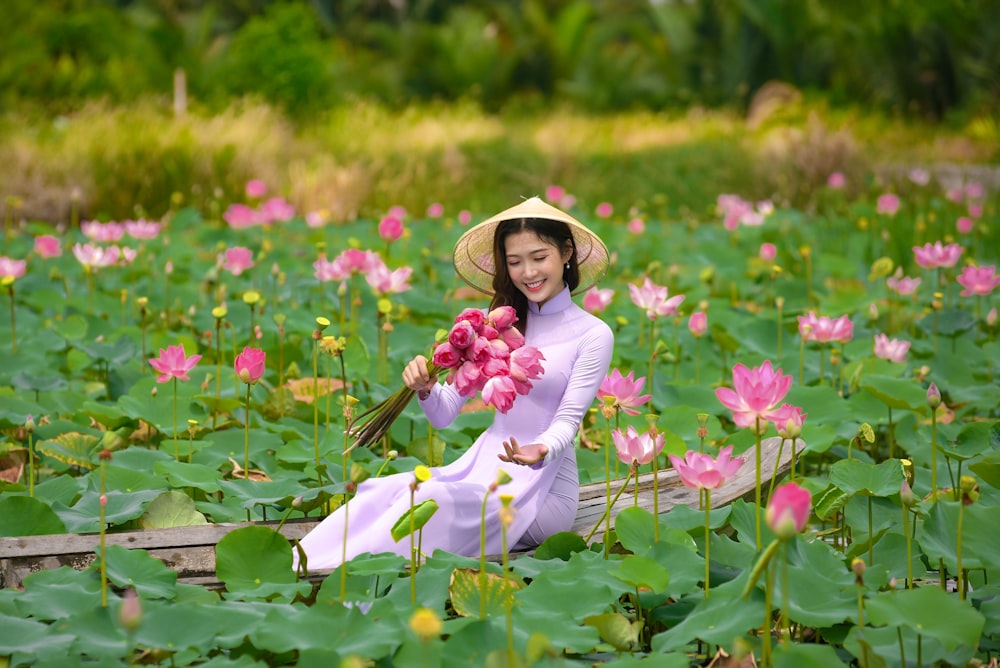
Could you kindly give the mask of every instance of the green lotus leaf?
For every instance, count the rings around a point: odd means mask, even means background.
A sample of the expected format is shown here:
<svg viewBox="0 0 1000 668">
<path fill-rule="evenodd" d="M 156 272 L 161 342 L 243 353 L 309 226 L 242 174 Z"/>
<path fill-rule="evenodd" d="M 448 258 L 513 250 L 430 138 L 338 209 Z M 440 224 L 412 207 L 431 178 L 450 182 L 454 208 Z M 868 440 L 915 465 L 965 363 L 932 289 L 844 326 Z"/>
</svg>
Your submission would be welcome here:
<svg viewBox="0 0 1000 668">
<path fill-rule="evenodd" d="M 605 613 L 584 617 L 583 624 L 597 629 L 602 639 L 618 651 L 630 651 L 636 648 L 642 628 L 641 622 L 633 621 L 619 613 Z"/>
<path fill-rule="evenodd" d="M 970 602 L 961 600 L 937 587 L 931 586 L 880 593 L 868 599 L 865 604 L 866 613 L 873 625 L 906 628 L 925 637 L 937 640 L 949 651 L 960 646 L 977 647 L 985 622 L 983 614 L 974 608 Z"/>
<path fill-rule="evenodd" d="M 22 496 L 0 495 L 0 536 L 28 536 L 65 533 L 66 529 L 62 521 L 47 503 L 37 498 Z"/>
<path fill-rule="evenodd" d="M 887 460 L 878 464 L 872 464 L 856 459 L 847 459 L 835 462 L 830 469 L 830 479 L 831 483 L 848 494 L 861 494 L 879 497 L 886 497 L 899 493 L 901 485 L 905 478 L 901 462 L 897 459 Z"/>
<path fill-rule="evenodd" d="M 208 524 L 206 517 L 196 510 L 193 500 L 186 494 L 170 490 L 162 493 L 149 504 L 138 523 L 141 529 L 154 529 L 201 525 Z"/>
<path fill-rule="evenodd" d="M 168 599 L 173 598 L 177 579 L 177 572 L 166 566 L 163 561 L 149 555 L 144 549 L 129 549 L 120 545 L 106 545 L 105 550 L 107 565 L 107 576 L 109 581 L 120 587 L 132 586 L 143 599 L 161 598 Z"/>
<path fill-rule="evenodd" d="M 617 568 L 610 569 L 611 574 L 636 589 L 647 588 L 655 593 L 660 593 L 666 590 L 670 582 L 670 575 L 666 568 L 655 560 L 646 556 L 626 555 L 623 560 L 619 562 Z"/>
<path fill-rule="evenodd" d="M 887 406 L 894 409 L 903 409 L 916 410 L 926 407 L 926 390 L 913 379 L 905 378 L 894 378 L 883 376 L 865 375 L 860 383 L 860 387 L 875 396 Z"/>
<path fill-rule="evenodd" d="M 525 586 L 519 579 L 488 572 L 483 573 L 477 569 L 454 569 L 448 590 L 452 605 L 457 613 L 462 616 L 482 616 L 483 599 L 485 599 L 486 616 L 503 614 L 514 602 L 514 593 Z"/>
</svg>

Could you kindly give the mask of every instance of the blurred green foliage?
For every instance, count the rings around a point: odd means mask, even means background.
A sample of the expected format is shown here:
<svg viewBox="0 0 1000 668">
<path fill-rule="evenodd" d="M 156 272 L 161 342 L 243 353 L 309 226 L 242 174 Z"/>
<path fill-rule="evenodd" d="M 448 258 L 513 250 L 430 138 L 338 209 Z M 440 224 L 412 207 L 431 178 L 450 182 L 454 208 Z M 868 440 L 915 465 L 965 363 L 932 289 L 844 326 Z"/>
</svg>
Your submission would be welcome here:
<svg viewBox="0 0 1000 668">
<path fill-rule="evenodd" d="M 470 99 L 489 111 L 513 103 L 528 105 L 560 101 L 593 111 L 678 108 L 694 104 L 745 109 L 765 83 L 778 80 L 805 91 L 821 91 L 834 103 L 873 104 L 887 110 L 941 120 L 952 110 L 988 110 L 1000 92 L 1000 14 L 992 0 L 511 0 L 6 0 L 0 36 L 5 56 L 0 62 L 0 105 L 7 110 L 28 102 L 59 113 L 98 97 L 126 103 L 149 94 L 170 94 L 174 68 L 186 70 L 192 100 L 215 110 L 226 107 L 232 96 L 253 95 L 302 117 L 327 105 L 361 96 L 392 106 L 416 101 Z"/>
</svg>

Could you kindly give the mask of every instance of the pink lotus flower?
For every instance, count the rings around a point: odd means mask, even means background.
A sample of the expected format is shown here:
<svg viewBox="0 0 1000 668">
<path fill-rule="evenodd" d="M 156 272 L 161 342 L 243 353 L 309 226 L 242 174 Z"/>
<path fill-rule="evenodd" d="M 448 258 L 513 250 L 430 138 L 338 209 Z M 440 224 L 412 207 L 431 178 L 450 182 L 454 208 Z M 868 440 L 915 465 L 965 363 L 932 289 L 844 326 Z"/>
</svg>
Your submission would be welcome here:
<svg viewBox="0 0 1000 668">
<path fill-rule="evenodd" d="M 602 313 L 609 306 L 614 294 L 614 290 L 609 288 L 605 289 L 600 289 L 593 285 L 584 295 L 582 301 L 583 308 L 592 313 L 597 314 Z"/>
<path fill-rule="evenodd" d="M 970 203 L 967 210 L 968 214 L 971 218 L 978 219 L 982 217 L 983 211 L 983 205 L 980 203 Z"/>
<path fill-rule="evenodd" d="M 964 289 L 960 293 L 961 296 L 971 296 L 975 295 L 984 296 L 989 295 L 1000 283 L 1000 276 L 995 275 L 997 269 L 993 266 L 985 266 L 979 267 L 970 265 L 963 268 L 962 272 L 956 279 L 958 283 L 962 285 Z"/>
<path fill-rule="evenodd" d="M 691 333 L 695 338 L 700 338 L 707 333 L 707 314 L 703 311 L 697 311 L 692 313 L 688 322 L 688 326 Z"/>
<path fill-rule="evenodd" d="M 510 410 L 516 397 L 517 393 L 514 383 L 509 376 L 499 375 L 489 378 L 485 383 L 482 390 L 482 397 L 484 402 L 488 405 L 492 405 L 501 413 L 505 413 Z"/>
<path fill-rule="evenodd" d="M 788 482 L 778 487 L 770 499 L 765 514 L 765 519 L 768 526 L 780 539 L 787 540 L 804 530 L 811 510 L 811 496 L 809 492 L 794 482 Z"/>
<path fill-rule="evenodd" d="M 439 218 L 443 216 L 444 212 L 444 206 L 440 203 L 433 203 L 427 207 L 426 216 L 429 218 Z"/>
<path fill-rule="evenodd" d="M 567 192 L 562 186 L 556 185 L 551 185 L 546 188 L 545 195 L 545 200 L 554 203 L 559 202 L 566 196 Z"/>
<path fill-rule="evenodd" d="M 998 318 L 998 313 L 996 307 L 992 307 L 988 313 L 985 319 L 987 325 L 991 327 L 997 326 Z"/>
<path fill-rule="evenodd" d="M 259 211 L 264 223 L 285 222 L 292 220 L 295 216 L 295 209 L 293 205 L 282 197 L 274 197 L 267 200 L 261 205 Z"/>
<path fill-rule="evenodd" d="M 836 319 L 832 319 L 826 316 L 817 317 L 814 311 L 810 311 L 804 316 L 798 316 L 800 334 L 806 342 L 812 341 L 823 343 L 834 341 L 846 343 L 853 338 L 853 323 L 846 314 Z"/>
<path fill-rule="evenodd" d="M 253 256 L 253 252 L 249 249 L 245 247 L 234 247 L 228 249 L 218 257 L 218 262 L 222 268 L 237 276 L 254 266 Z"/>
<path fill-rule="evenodd" d="M 964 194 L 971 199 L 979 199 L 983 197 L 986 192 L 982 183 L 977 181 L 972 181 L 965 185 L 964 190 Z"/>
<path fill-rule="evenodd" d="M 657 433 L 654 438 L 647 430 L 640 434 L 636 432 L 635 427 L 629 426 L 624 434 L 620 429 L 613 430 L 612 436 L 618 458 L 624 463 L 633 466 L 639 466 L 651 463 L 655 457 L 659 455 L 664 446 L 663 434 Z"/>
<path fill-rule="evenodd" d="M 159 234 L 161 229 L 161 224 L 140 219 L 133 221 L 124 221 L 125 232 L 134 239 L 139 240 L 155 239 Z"/>
<path fill-rule="evenodd" d="M 832 189 L 843 189 L 846 185 L 846 179 L 843 173 L 837 171 L 830 174 L 827 179 L 827 186 Z"/>
<path fill-rule="evenodd" d="M 773 210 L 773 206 L 768 203 L 763 203 L 755 208 L 754 204 L 736 195 L 728 194 L 722 194 L 717 197 L 717 207 L 722 213 L 724 217 L 724 225 L 729 232 L 737 229 L 740 225 L 749 226 L 758 226 L 762 225 L 767 214 Z"/>
<path fill-rule="evenodd" d="M 967 217 L 959 217 L 956 222 L 956 229 L 959 233 L 964 235 L 971 233 L 974 228 L 974 222 L 971 218 Z"/>
<path fill-rule="evenodd" d="M 96 221 L 85 221 L 80 224 L 81 232 L 90 240 L 102 243 L 113 243 L 119 241 L 125 233 L 124 226 L 116 222 L 101 223 Z"/>
<path fill-rule="evenodd" d="M 457 367 L 463 360 L 461 351 L 453 346 L 448 342 L 442 342 L 435 347 L 432 357 L 432 364 L 439 367 L 451 369 Z"/>
<path fill-rule="evenodd" d="M 888 360 L 895 363 L 904 363 L 911 344 L 910 342 L 896 339 L 890 339 L 884 334 L 875 334 L 874 341 L 874 353 L 876 357 Z"/>
<path fill-rule="evenodd" d="M 602 202 L 597 205 L 595 210 L 595 214 L 600 218 L 604 218 L 605 219 L 610 218 L 613 214 L 613 207 L 610 203 L 606 202 Z"/>
<path fill-rule="evenodd" d="M 246 196 L 255 199 L 259 199 L 265 196 L 267 192 L 267 186 L 261 179 L 252 179 L 246 183 L 245 188 Z"/>
<path fill-rule="evenodd" d="M 643 234 L 646 228 L 645 222 L 640 217 L 632 217 L 627 224 L 627 228 L 630 233 L 637 236 Z"/>
<path fill-rule="evenodd" d="M 775 244 L 765 242 L 761 244 L 758 255 L 760 259 L 766 262 L 773 262 L 776 257 L 777 251 Z"/>
<path fill-rule="evenodd" d="M 807 414 L 803 412 L 801 408 L 785 403 L 775 413 L 772 419 L 779 436 L 786 439 L 792 439 L 800 436 Z"/>
<path fill-rule="evenodd" d="M 350 271 L 345 271 L 343 267 L 343 263 L 332 262 L 322 257 L 313 262 L 314 274 L 315 278 L 320 282 L 339 281 L 345 281 L 350 278 Z"/>
<path fill-rule="evenodd" d="M 486 319 L 486 323 L 498 330 L 504 330 L 513 326 L 517 319 L 517 313 L 515 309 L 509 306 L 501 306 L 487 313 Z"/>
<path fill-rule="evenodd" d="M 466 226 L 470 224 L 472 219 L 471 211 L 466 210 L 461 210 L 458 214 L 457 218 L 460 225 Z"/>
<path fill-rule="evenodd" d="M 397 240 L 403 235 L 404 229 L 401 219 L 391 216 L 385 216 L 380 221 L 378 225 L 378 234 L 384 241 L 391 242 Z"/>
<path fill-rule="evenodd" d="M 324 226 L 328 221 L 328 217 L 326 213 L 322 211 L 311 211 L 306 216 L 305 220 L 308 227 L 313 228 L 318 228 Z"/>
<path fill-rule="evenodd" d="M 338 270 L 350 274 L 354 273 L 361 274 L 367 274 L 373 267 L 384 264 L 378 254 L 370 250 L 348 249 L 339 254 L 333 261 L 338 264 Z"/>
<path fill-rule="evenodd" d="M 34 252 L 43 258 L 51 258 L 60 256 L 62 252 L 61 244 L 58 238 L 51 235 L 40 235 L 34 239 Z"/>
<path fill-rule="evenodd" d="M 233 229 L 245 229 L 262 223 L 261 215 L 254 209 L 243 204 L 231 204 L 223 215 L 223 220 Z"/>
<path fill-rule="evenodd" d="M 886 279 L 886 283 L 889 288 L 901 296 L 906 296 L 914 294 L 921 282 L 921 278 L 916 278 L 903 276 L 901 268 L 898 268 L 893 276 Z"/>
<path fill-rule="evenodd" d="M 602 382 L 597 393 L 597 398 L 610 407 L 630 415 L 639 415 L 639 411 L 634 409 L 645 404 L 651 399 L 651 394 L 639 395 L 646 381 L 646 377 L 634 378 L 634 372 L 630 371 L 627 376 L 623 376 L 618 369 L 614 368 L 611 372 Z"/>
<path fill-rule="evenodd" d="M 117 246 L 103 247 L 90 243 L 84 244 L 76 243 L 72 249 L 75 257 L 83 265 L 85 269 L 92 270 L 104 267 L 115 265 L 118 261 L 120 250 Z"/>
<path fill-rule="evenodd" d="M 13 280 L 22 277 L 26 272 L 27 260 L 17 260 L 4 256 L 0 256 L 0 278 L 9 279 Z"/>
<path fill-rule="evenodd" d="M 919 168 L 909 170 L 908 177 L 915 185 L 925 186 L 930 182 L 931 176 L 929 172 L 925 169 Z"/>
<path fill-rule="evenodd" d="M 413 271 L 412 267 L 404 267 L 391 271 L 380 261 L 377 265 L 371 267 L 365 277 L 367 282 L 378 294 L 383 295 L 405 292 L 411 288 L 408 281 Z"/>
<path fill-rule="evenodd" d="M 251 385 L 256 384 L 264 375 L 266 368 L 266 353 L 262 350 L 247 346 L 241 353 L 237 355 L 234 361 L 234 369 L 237 375 L 242 382 Z"/>
<path fill-rule="evenodd" d="M 160 349 L 158 358 L 150 358 L 149 363 L 160 375 L 155 379 L 159 383 L 164 383 L 173 378 L 184 381 L 190 380 L 188 373 L 203 357 L 199 354 L 186 356 L 183 346 L 179 344 Z"/>
<path fill-rule="evenodd" d="M 926 269 L 947 268 L 954 266 L 957 262 L 965 249 L 960 244 L 952 244 L 944 245 L 939 241 L 933 244 L 928 243 L 921 247 L 912 247 L 917 264 Z"/>
<path fill-rule="evenodd" d="M 689 450 L 683 459 L 675 455 L 669 454 L 668 458 L 684 484 L 694 489 L 715 489 L 723 485 L 725 481 L 734 475 L 745 462 L 743 458 L 731 458 L 733 446 L 729 445 L 721 449 L 717 459 L 713 459 L 710 455 Z"/>
<path fill-rule="evenodd" d="M 647 316 L 651 321 L 659 317 L 676 315 L 678 306 L 685 300 L 685 295 L 678 295 L 668 299 L 668 288 L 654 284 L 647 276 L 642 286 L 629 285 L 630 297 L 635 305 L 645 310 Z"/>
<path fill-rule="evenodd" d="M 514 380 L 522 382 L 539 378 L 543 373 L 543 367 L 541 363 L 545 359 L 541 351 L 536 348 L 529 346 L 523 346 L 510 352 L 509 356 L 510 370 L 510 375 Z"/>
<path fill-rule="evenodd" d="M 792 377 L 783 375 L 782 370 L 773 371 L 769 359 L 759 367 L 749 369 L 741 363 L 734 366 L 733 371 L 734 380 L 732 389 L 723 387 L 716 389 L 716 396 L 724 406 L 732 410 L 735 424 L 741 427 L 755 427 L 759 419 L 761 423 L 771 421 L 773 417 L 783 415 L 777 411 L 780 403 L 790 389 Z"/>
<path fill-rule="evenodd" d="M 137 250 L 127 246 L 120 247 L 119 265 L 124 266 L 130 265 L 136 258 L 138 253 Z"/>
<path fill-rule="evenodd" d="M 892 193 L 884 193 L 878 197 L 876 209 L 878 213 L 893 216 L 900 210 L 900 200 L 898 196 Z"/>
</svg>

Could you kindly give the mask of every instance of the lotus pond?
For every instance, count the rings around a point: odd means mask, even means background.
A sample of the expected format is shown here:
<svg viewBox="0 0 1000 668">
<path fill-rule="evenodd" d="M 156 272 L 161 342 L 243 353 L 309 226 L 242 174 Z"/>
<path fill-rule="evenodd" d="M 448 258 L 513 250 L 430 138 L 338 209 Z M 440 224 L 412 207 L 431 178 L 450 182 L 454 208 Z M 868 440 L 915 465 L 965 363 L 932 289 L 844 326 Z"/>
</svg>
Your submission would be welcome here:
<svg viewBox="0 0 1000 668">
<path fill-rule="evenodd" d="M 765 520 L 769 492 L 784 481 L 763 480 L 761 496 L 717 508 L 674 507 L 657 517 L 641 508 L 622 509 L 611 534 L 558 534 L 532 554 L 487 563 L 442 552 L 421 556 L 418 568 L 396 555 L 362 555 L 321 579 L 294 572 L 288 541 L 263 521 L 317 517 L 345 500 L 350 480 L 448 462 L 460 455 L 492 417 L 474 405 L 447 429 L 431 430 L 416 405 L 407 408 L 378 446 L 346 452 L 345 420 L 396 391 L 404 362 L 429 348 L 463 308 L 486 304 L 453 276 L 449 251 L 467 224 L 493 212 L 467 212 L 455 201 L 425 212 L 390 211 L 384 219 L 325 224 L 321 212 L 298 212 L 250 187 L 246 202 L 171 211 L 161 220 L 55 229 L 41 222 L 7 223 L 0 271 L 9 314 L 0 325 L 0 536 L 92 533 L 99 557 L 91 568 L 39 571 L 0 596 L 0 665 L 387 666 L 725 665 L 826 666 L 996 665 L 1000 635 L 1000 388 L 997 381 L 997 194 L 974 182 L 942 186 L 918 173 L 849 198 L 833 178 L 813 212 L 720 196 L 718 211 L 681 217 L 639 207 L 625 213 L 578 196 L 573 212 L 607 240 L 614 255 L 612 271 L 586 303 L 616 330 L 615 369 L 643 378 L 651 400 L 638 415 L 606 414 L 598 400 L 582 427 L 578 457 L 583 484 L 630 472 L 613 454 L 612 428 L 658 429 L 666 445 L 655 466 L 691 451 L 714 455 L 729 445 L 753 467 L 757 430 L 743 427 L 715 390 L 734 386 L 734 367 L 771 367 L 794 380 L 782 400 L 804 417 L 787 442 L 801 451 L 790 475 L 810 496 L 808 523 L 790 534 Z M 143 550 L 99 545 L 101 532 L 260 520 L 228 534 L 217 546 L 218 589 L 178 581 L 176 573 Z M 645 285 L 664 287 L 684 301 L 648 316 L 630 294 Z M 234 359 L 247 348 L 266 354 L 262 379 L 246 384 L 234 369 Z M 159 378 L 149 361 L 180 345 L 189 371 Z"/>
</svg>

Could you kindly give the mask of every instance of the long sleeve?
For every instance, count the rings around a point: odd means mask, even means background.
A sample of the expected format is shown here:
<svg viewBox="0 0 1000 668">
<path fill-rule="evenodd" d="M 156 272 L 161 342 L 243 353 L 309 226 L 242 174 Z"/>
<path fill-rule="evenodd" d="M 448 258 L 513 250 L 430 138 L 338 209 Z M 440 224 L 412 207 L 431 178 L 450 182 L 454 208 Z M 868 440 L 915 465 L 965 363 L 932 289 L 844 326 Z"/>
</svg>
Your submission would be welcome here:
<svg viewBox="0 0 1000 668">
<path fill-rule="evenodd" d="M 554 460 L 566 449 L 572 447 L 581 421 L 593 402 L 601 383 L 607 375 L 613 353 L 614 337 L 609 327 L 602 322 L 590 329 L 579 341 L 578 355 L 573 366 L 565 392 L 548 427 L 536 440 L 548 446 L 549 453 L 545 460 Z"/>
<path fill-rule="evenodd" d="M 448 426 L 456 417 L 467 400 L 466 396 L 462 397 L 452 385 L 439 383 L 434 386 L 426 399 L 418 400 L 428 419 L 434 428 L 442 428 Z"/>
</svg>

